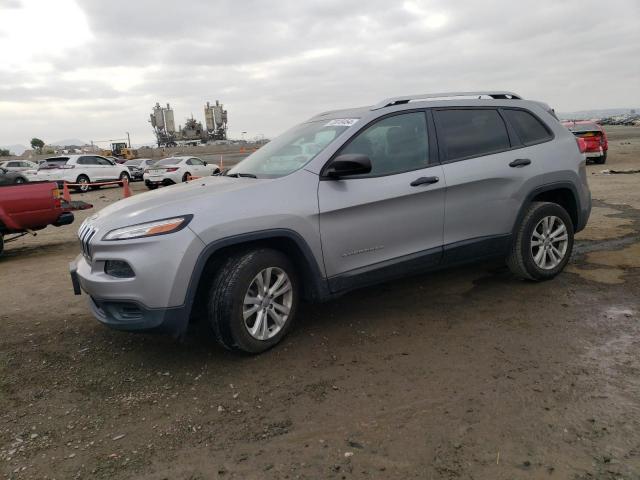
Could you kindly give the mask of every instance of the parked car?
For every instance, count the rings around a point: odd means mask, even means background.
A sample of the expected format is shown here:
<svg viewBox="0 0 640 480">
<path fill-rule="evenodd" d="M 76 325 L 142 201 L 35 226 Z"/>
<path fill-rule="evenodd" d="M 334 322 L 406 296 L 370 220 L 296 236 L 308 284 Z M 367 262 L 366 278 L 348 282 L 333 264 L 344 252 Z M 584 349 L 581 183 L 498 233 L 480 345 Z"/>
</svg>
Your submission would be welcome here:
<svg viewBox="0 0 640 480">
<path fill-rule="evenodd" d="M 178 156 L 163 159 L 146 168 L 143 176 L 146 186 L 152 190 L 161 185 L 167 186 L 173 184 L 187 181 L 190 176 L 195 176 L 197 177 L 210 176 L 221 171 L 218 165 L 204 161 L 196 157 L 188 156 L 176 157 Z"/>
<path fill-rule="evenodd" d="M 6 235 L 13 235 L 7 242 L 27 233 L 42 229 L 49 225 L 60 226 L 70 224 L 75 220 L 69 205 L 63 205 L 60 193 L 55 183 L 48 182 L 6 186 L 0 187 L 0 255 L 3 251 Z"/>
<path fill-rule="evenodd" d="M 74 184 L 79 184 L 75 189 L 82 192 L 88 191 L 91 187 L 90 183 L 127 179 L 130 180 L 131 176 L 127 167 L 116 163 L 102 156 L 90 155 L 68 155 L 48 158 L 40 165 L 36 173 L 28 178 L 32 181 L 55 181 L 59 183 L 66 182 Z"/>
<path fill-rule="evenodd" d="M 17 184 L 25 183 L 29 181 L 23 172 L 17 171 L 10 171 L 4 167 L 0 167 L 0 185 L 4 185 Z"/>
<path fill-rule="evenodd" d="M 142 181 L 143 179 L 144 170 L 155 163 L 155 160 L 151 159 L 131 159 L 123 163 L 128 168 L 131 175 L 131 179 L 134 181 Z"/>
<path fill-rule="evenodd" d="M 567 127 L 576 137 L 583 139 L 584 145 L 584 153 L 588 159 L 592 159 L 595 163 L 602 164 L 606 163 L 608 148 L 608 140 L 604 128 L 596 123 L 588 121 L 569 121 L 562 124 Z"/>
<path fill-rule="evenodd" d="M 4 168 L 5 170 L 17 172 L 22 172 L 27 171 L 34 172 L 39 166 L 35 163 L 30 161 L 22 160 L 10 160 L 8 161 L 0 162 L 0 168 Z"/>
<path fill-rule="evenodd" d="M 546 103 L 524 100 L 510 92 L 474 92 L 405 96 L 387 99 L 371 107 L 333 111 L 320 114 L 282 134 L 232 168 L 225 176 L 215 176 L 117 202 L 84 221 L 79 231 L 82 252 L 70 266 L 75 293 L 87 292 L 90 309 L 100 322 L 117 329 L 135 331 L 168 331 L 181 336 L 191 319 L 206 318 L 216 339 L 226 348 L 256 353 L 274 346 L 290 331 L 302 299 L 318 301 L 382 281 L 487 258 L 503 259 L 518 277 L 536 281 L 551 280 L 563 270 L 571 255 L 575 233 L 585 228 L 592 207 L 584 158 L 573 135 L 562 126 Z"/>
</svg>

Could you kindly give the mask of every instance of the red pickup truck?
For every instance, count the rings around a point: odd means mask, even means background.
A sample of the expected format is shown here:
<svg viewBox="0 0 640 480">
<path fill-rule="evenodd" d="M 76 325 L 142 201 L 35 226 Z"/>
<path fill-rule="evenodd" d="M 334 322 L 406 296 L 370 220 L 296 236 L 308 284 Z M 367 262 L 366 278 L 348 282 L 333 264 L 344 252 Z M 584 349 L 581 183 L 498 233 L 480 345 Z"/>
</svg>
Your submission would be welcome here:
<svg viewBox="0 0 640 480">
<path fill-rule="evenodd" d="M 74 220 L 73 210 L 91 208 L 91 205 L 83 202 L 74 202 L 70 203 L 64 202 L 56 183 L 52 182 L 39 182 L 0 186 L 0 255 L 5 243 L 27 234 L 44 228 L 49 225 L 59 226 L 71 224 Z"/>
</svg>

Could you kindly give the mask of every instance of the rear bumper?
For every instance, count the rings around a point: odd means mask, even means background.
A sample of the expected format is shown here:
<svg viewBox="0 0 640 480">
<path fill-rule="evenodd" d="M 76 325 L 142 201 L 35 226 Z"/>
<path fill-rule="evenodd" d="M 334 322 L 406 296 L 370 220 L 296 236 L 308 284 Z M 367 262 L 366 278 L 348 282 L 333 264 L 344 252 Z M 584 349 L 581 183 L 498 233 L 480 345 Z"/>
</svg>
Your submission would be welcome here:
<svg viewBox="0 0 640 480">
<path fill-rule="evenodd" d="M 57 227 L 72 224 L 74 221 L 74 217 L 73 213 L 69 212 L 65 212 L 61 214 L 53 225 Z"/>
<path fill-rule="evenodd" d="M 166 179 L 159 180 L 155 180 L 145 179 L 145 185 L 159 185 L 168 186 L 177 183 L 170 179 L 164 178 Z"/>
<path fill-rule="evenodd" d="M 597 150 L 589 150 L 585 152 L 585 156 L 588 158 L 598 158 L 603 156 L 606 152 L 606 151 L 601 148 Z"/>
</svg>

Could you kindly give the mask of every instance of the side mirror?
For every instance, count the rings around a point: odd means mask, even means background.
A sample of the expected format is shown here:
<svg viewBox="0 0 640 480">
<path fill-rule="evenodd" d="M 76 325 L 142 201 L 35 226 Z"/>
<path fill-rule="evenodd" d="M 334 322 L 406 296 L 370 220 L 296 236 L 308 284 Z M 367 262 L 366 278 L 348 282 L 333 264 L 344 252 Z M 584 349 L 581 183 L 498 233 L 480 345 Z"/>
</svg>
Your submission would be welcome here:
<svg viewBox="0 0 640 480">
<path fill-rule="evenodd" d="M 208 162 L 204 161 L 203 162 L 205 166 L 208 165 Z"/>
<path fill-rule="evenodd" d="M 370 158 L 364 154 L 345 154 L 335 157 L 325 170 L 325 176 L 336 179 L 343 177 L 370 173 L 372 169 Z"/>
</svg>

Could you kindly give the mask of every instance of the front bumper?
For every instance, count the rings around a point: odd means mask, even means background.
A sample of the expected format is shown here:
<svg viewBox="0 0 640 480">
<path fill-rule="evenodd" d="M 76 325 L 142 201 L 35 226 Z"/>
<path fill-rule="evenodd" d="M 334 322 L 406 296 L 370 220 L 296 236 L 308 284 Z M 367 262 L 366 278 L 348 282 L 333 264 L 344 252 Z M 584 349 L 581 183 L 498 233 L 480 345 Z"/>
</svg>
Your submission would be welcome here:
<svg viewBox="0 0 640 480">
<path fill-rule="evenodd" d="M 185 332 L 188 324 L 190 313 L 185 306 L 169 308 L 150 308 L 139 302 L 128 300 L 98 299 L 88 294 L 87 299 L 87 304 L 91 312 L 100 323 L 114 329 L 123 331 L 152 333 L 152 332 L 172 334 L 178 336 Z M 81 295 L 84 290 L 81 278 L 78 274 L 78 257 L 69 265 L 73 290 L 75 295 Z"/>
<path fill-rule="evenodd" d="M 91 259 L 80 253 L 69 266 L 75 294 L 87 293 L 90 311 L 102 323 L 116 329 L 131 331 L 161 331 L 179 335 L 187 329 L 190 312 L 186 302 L 190 279 L 198 256 L 204 246 L 201 241 L 188 227 L 171 235 L 124 241 L 97 241 L 91 244 Z M 105 272 L 105 263 L 108 259 L 128 262 L 135 276 L 125 278 L 112 276 Z"/>
</svg>

